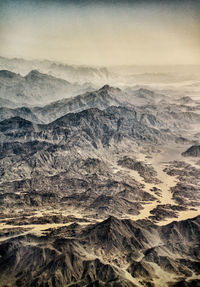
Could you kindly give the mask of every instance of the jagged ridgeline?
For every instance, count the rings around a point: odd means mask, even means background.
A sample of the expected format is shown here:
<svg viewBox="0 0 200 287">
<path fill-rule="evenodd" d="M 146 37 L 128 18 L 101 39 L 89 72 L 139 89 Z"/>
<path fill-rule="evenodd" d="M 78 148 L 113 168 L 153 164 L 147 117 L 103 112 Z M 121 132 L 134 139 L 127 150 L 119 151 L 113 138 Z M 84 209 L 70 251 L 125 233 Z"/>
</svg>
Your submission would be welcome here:
<svg viewBox="0 0 200 287">
<path fill-rule="evenodd" d="M 79 224 L 72 224 L 67 226 L 49 230 L 48 234 L 39 237 L 29 234 L 20 236 L 16 236 L 11 240 L 4 241 L 0 246 L 0 253 L 1 257 L 0 264 L 2 286 L 89 286 L 124 286 L 128 287 L 139 286 L 155 286 L 153 282 L 157 282 L 156 286 L 166 286 L 164 279 L 168 275 L 168 286 L 199 286 L 198 275 L 194 280 L 192 274 L 199 274 L 200 265 L 199 258 L 200 217 L 179 222 L 174 222 L 161 228 L 146 221 L 134 222 L 130 220 L 121 220 L 114 217 L 110 217 L 106 220 L 86 227 Z M 176 283 L 171 282 L 173 277 L 178 279 Z M 186 281 L 181 278 L 192 278 Z"/>
<path fill-rule="evenodd" d="M 123 76 L 108 68 L 96 68 L 62 65 L 49 62 L 10 60 L 1 57 L 0 86 L 0 258 L 0 287 L 147 287 L 191 287 L 200 286 L 200 180 L 199 143 L 200 103 L 197 95 L 200 87 L 198 82 L 168 85 L 169 75 L 154 75 L 153 78 L 165 79 L 160 86 L 131 84 L 134 75 Z M 136 74 L 135 78 L 149 79 L 149 75 Z"/>
</svg>

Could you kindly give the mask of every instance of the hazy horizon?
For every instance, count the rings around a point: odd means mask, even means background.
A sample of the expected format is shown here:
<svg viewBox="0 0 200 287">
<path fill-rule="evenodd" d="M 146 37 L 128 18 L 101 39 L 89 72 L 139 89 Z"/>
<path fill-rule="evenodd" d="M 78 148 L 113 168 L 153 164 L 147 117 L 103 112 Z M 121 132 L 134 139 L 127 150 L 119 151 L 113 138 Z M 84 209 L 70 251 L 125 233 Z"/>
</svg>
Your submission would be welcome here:
<svg viewBox="0 0 200 287">
<path fill-rule="evenodd" d="M 78 65 L 108 66 L 135 65 L 143 66 L 162 65 L 191 65 L 200 64 L 200 37 L 199 32 L 200 22 L 198 18 L 199 5 L 194 1 L 174 1 L 174 4 L 169 1 L 126 1 L 123 5 L 122 1 L 103 3 L 87 1 L 79 1 L 76 4 L 69 1 L 49 1 L 7 1 L 1 3 L 0 22 L 0 54 L 5 57 L 13 58 L 44 59 Z"/>
<path fill-rule="evenodd" d="M 65 65 L 81 67 L 88 67 L 111 68 L 130 68 L 134 67 L 138 68 L 147 67 L 153 68 L 154 67 L 162 68 L 167 67 L 200 67 L 200 63 L 198 64 L 154 64 L 144 65 L 146 64 L 121 64 L 105 65 L 101 64 L 97 65 L 93 64 L 87 65 L 89 64 L 78 64 L 70 63 L 67 61 L 57 60 L 53 60 L 46 58 L 36 59 L 38 58 L 31 58 L 6 56 L 2 54 L 0 54 L 0 58 L 7 59 L 5 60 L 12 61 L 17 61 L 34 62 L 50 62 L 58 64 Z"/>
</svg>

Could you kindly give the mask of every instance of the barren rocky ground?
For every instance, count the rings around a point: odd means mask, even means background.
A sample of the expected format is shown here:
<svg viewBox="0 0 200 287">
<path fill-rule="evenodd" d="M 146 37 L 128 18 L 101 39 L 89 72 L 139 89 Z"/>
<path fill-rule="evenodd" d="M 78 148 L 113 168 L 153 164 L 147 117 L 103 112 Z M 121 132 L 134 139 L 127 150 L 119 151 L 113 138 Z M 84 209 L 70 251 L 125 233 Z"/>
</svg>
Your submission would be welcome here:
<svg viewBox="0 0 200 287">
<path fill-rule="evenodd" d="M 1 107 L 0 115 L 0 205 L 0 287 L 20 287 L 99 286 L 122 287 L 135 286 L 169 287 L 176 286 L 200 286 L 200 173 L 199 156 L 200 124 L 199 101 L 196 90 L 191 89 L 189 97 L 183 87 L 174 88 L 174 93 L 165 95 L 164 91 L 154 91 L 149 88 L 118 88 L 105 85 L 93 91 L 89 90 L 78 95 L 42 106 L 20 107 Z M 25 77 L 1 70 L 1 96 L 6 98 L 6 89 L 16 101 L 15 86 L 21 80 L 26 91 L 25 98 L 29 98 L 29 89 L 33 80 L 40 86 L 36 89 L 42 95 L 45 83 L 50 80 L 54 88 L 61 82 L 63 89 L 71 88 L 70 83 L 33 71 Z M 7 89 L 10 83 L 13 89 Z"/>
</svg>

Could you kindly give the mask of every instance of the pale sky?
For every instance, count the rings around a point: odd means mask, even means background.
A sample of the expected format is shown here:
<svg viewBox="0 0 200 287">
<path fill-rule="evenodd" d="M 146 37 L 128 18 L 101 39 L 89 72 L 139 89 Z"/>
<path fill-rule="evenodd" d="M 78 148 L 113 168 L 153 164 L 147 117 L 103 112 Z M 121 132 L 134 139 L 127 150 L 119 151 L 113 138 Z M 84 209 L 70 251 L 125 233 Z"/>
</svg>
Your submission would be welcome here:
<svg viewBox="0 0 200 287">
<path fill-rule="evenodd" d="M 18 57 L 28 59 L 49 59 L 71 64 L 100 65 L 106 66 L 113 65 L 155 65 L 200 64 L 200 22 L 198 18 L 199 12 L 197 5 L 192 1 L 141 1 L 127 1 L 124 5 L 122 1 L 118 1 L 107 4 L 98 3 L 94 4 L 94 1 L 85 2 L 81 1 L 77 4 L 66 4 L 67 1 L 10 1 L 5 1 L 0 8 L 0 55 L 7 57 Z M 68 1 L 72 3 L 77 1 Z"/>
</svg>

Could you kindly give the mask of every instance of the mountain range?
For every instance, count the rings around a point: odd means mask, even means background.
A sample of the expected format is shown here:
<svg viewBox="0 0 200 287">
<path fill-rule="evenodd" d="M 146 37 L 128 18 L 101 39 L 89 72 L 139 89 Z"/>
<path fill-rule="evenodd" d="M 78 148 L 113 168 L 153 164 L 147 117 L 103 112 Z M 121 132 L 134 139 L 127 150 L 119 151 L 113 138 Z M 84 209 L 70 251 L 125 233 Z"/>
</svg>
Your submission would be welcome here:
<svg viewBox="0 0 200 287">
<path fill-rule="evenodd" d="M 6 241 L 0 245 L 0 277 L 2 286 L 33 286 L 37 287 L 46 286 L 82 286 L 90 287 L 92 286 L 127 287 L 156 286 L 153 284 L 161 284 L 157 286 L 188 286 L 190 287 L 199 286 L 199 279 L 193 279 L 194 275 L 198 276 L 200 267 L 199 256 L 200 219 L 199 217 L 179 222 L 174 222 L 168 225 L 159 227 L 143 221 L 120 220 L 112 216 L 102 222 L 87 226 L 75 224 L 47 231 L 45 236 L 37 236 L 29 235 L 19 236 L 9 241 Z M 163 275 L 163 280 L 159 281 L 159 274 Z"/>
<path fill-rule="evenodd" d="M 170 89 L 154 89 L 149 86 L 119 85 L 117 80 L 113 86 L 109 84 L 113 74 L 109 74 L 109 69 L 63 65 L 46 61 L 7 60 L 0 58 L 0 103 L 0 273 L 0 287 L 126 287 L 192 287 L 199 286 L 200 248 L 199 186 L 199 147 L 200 137 L 199 128 L 200 116 L 198 99 L 181 92 L 175 96 L 176 92 L 170 94 Z"/>
<path fill-rule="evenodd" d="M 19 74 L 6 70 L 0 70 L 0 94 L 1 102 L 8 107 L 13 107 L 14 102 L 15 106 L 32 105 L 38 105 L 38 103 L 41 105 L 52 101 L 55 99 L 60 99 L 66 97 L 70 97 L 77 94 L 81 91 L 85 91 L 87 89 L 87 85 L 72 84 L 65 80 L 41 73 L 37 70 L 32 70 L 24 77 Z"/>
<path fill-rule="evenodd" d="M 40 70 L 42 73 L 52 75 L 52 76 L 64 79 L 73 83 L 76 82 L 82 84 L 90 82 L 94 84 L 104 83 L 108 81 L 113 78 L 114 72 L 109 71 L 109 69 L 105 67 L 100 67 L 82 66 L 65 64 L 47 60 L 41 61 L 37 60 L 33 60 L 17 59 L 18 58 L 13 59 L 9 59 L 4 57 L 0 57 L 0 69 L 4 69 L 9 70 L 15 73 L 19 73 L 23 75 L 27 74 L 32 70 Z"/>
</svg>

